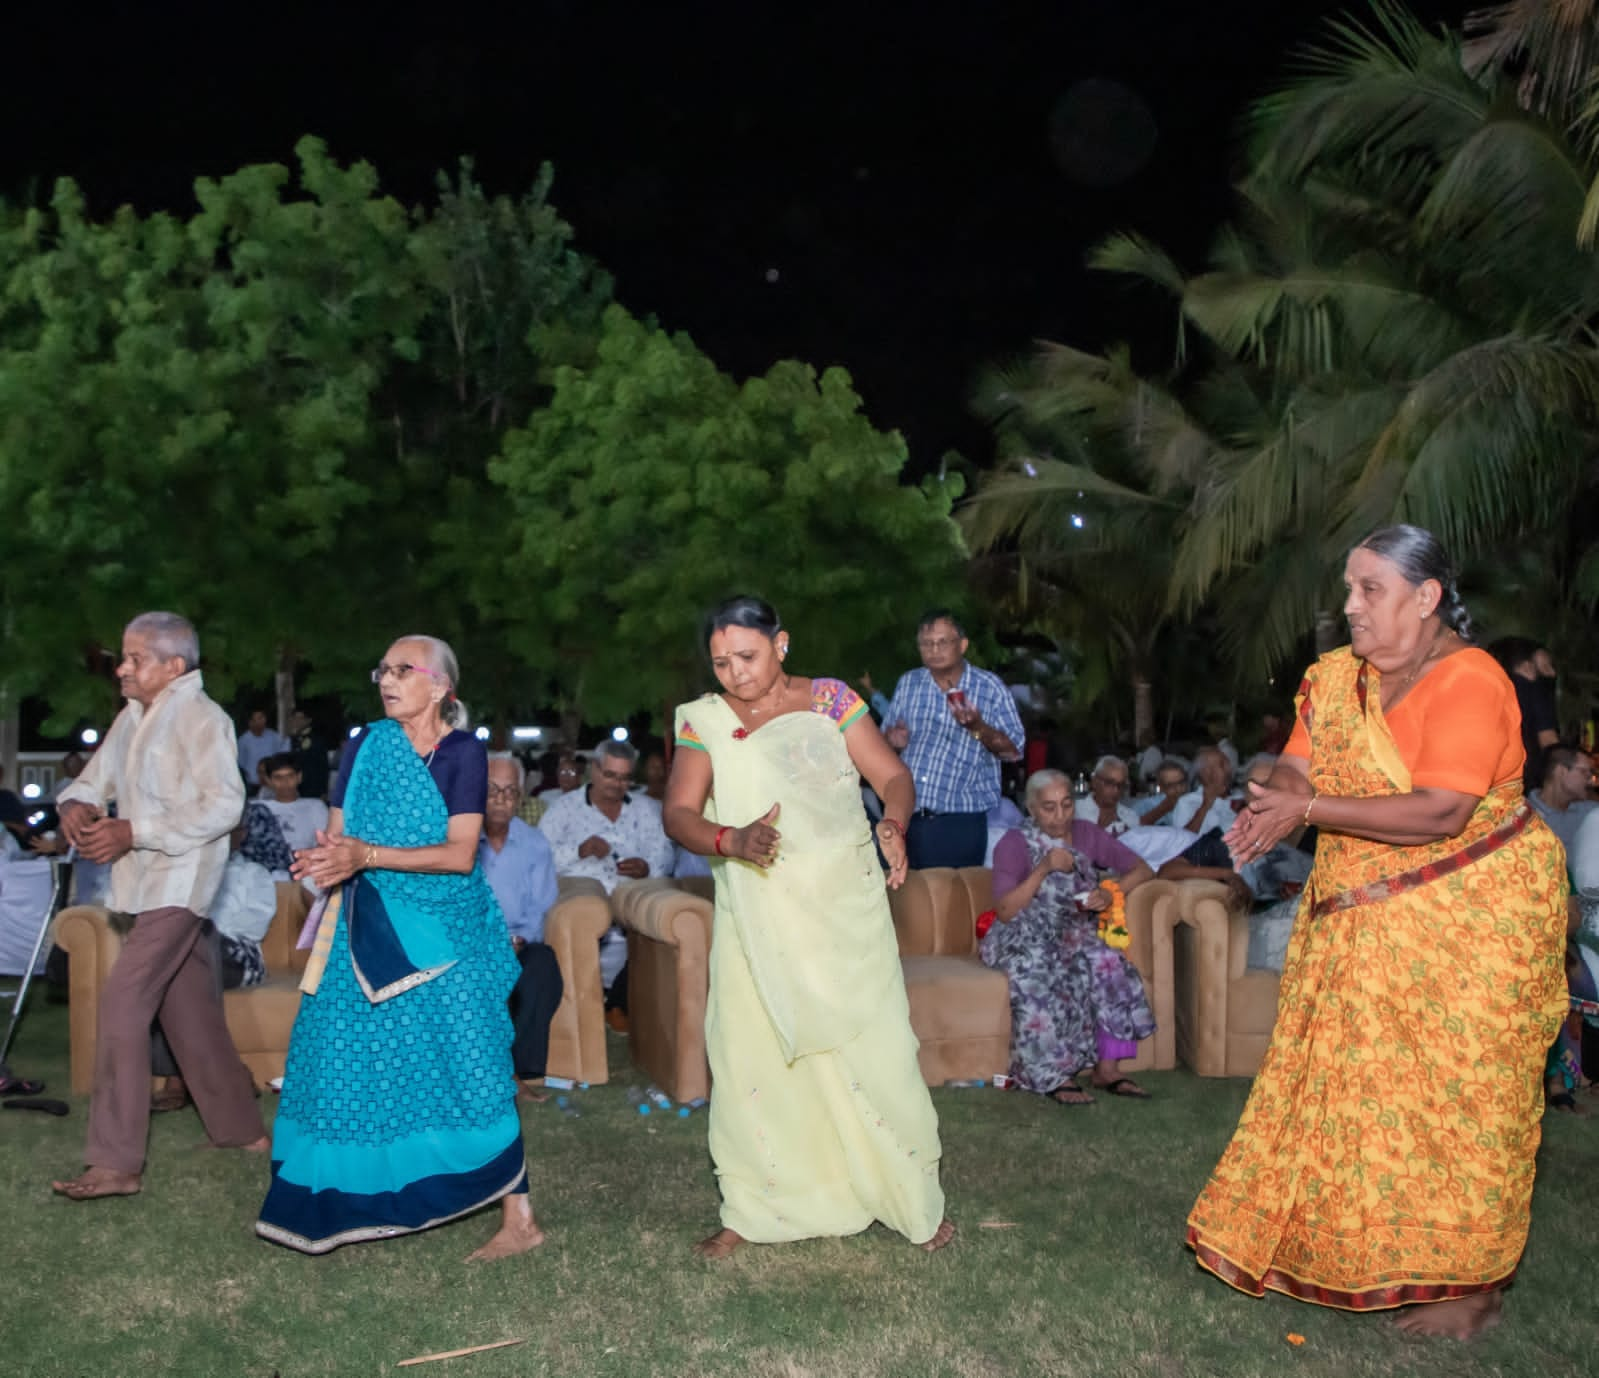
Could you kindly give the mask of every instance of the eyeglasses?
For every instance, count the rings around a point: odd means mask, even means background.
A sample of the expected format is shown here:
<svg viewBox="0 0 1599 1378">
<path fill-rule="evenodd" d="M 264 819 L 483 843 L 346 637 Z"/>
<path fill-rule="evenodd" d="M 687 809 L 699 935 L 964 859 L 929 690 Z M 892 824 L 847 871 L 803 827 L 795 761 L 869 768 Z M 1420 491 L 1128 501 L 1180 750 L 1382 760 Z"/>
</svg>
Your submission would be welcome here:
<svg viewBox="0 0 1599 1378">
<path fill-rule="evenodd" d="M 925 638 L 917 637 L 917 644 L 920 648 L 938 651 L 955 648 L 960 644 L 960 638 L 953 637 Z"/>
<path fill-rule="evenodd" d="M 373 684 L 380 684 L 385 677 L 392 673 L 397 680 L 405 680 L 413 671 L 437 680 L 444 680 L 446 677 L 424 666 L 407 663 L 389 664 L 381 661 L 370 673 Z"/>
<path fill-rule="evenodd" d="M 1126 788 L 1128 783 L 1126 779 L 1115 779 L 1100 775 L 1092 778 L 1103 787 L 1116 790 L 1122 790 Z"/>
<path fill-rule="evenodd" d="M 487 790 L 488 798 L 505 798 L 514 800 L 520 798 L 522 792 L 519 787 L 507 785 L 490 785 Z"/>
</svg>

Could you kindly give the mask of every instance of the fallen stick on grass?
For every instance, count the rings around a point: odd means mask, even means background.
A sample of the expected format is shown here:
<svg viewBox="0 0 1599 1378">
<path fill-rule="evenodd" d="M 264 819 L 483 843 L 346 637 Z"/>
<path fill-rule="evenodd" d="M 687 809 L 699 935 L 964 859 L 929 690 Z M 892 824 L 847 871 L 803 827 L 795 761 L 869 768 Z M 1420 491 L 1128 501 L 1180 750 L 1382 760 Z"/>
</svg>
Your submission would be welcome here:
<svg viewBox="0 0 1599 1378">
<path fill-rule="evenodd" d="M 1017 1227 L 1019 1222 L 1005 1221 L 981 1221 L 978 1228 L 995 1229 L 1005 1229 Z"/>
<path fill-rule="evenodd" d="M 400 1361 L 396 1366 L 403 1367 L 469 1355 L 475 1353 L 517 1345 L 526 1342 L 521 1337 L 497 1342 L 419 1356 Z"/>
</svg>

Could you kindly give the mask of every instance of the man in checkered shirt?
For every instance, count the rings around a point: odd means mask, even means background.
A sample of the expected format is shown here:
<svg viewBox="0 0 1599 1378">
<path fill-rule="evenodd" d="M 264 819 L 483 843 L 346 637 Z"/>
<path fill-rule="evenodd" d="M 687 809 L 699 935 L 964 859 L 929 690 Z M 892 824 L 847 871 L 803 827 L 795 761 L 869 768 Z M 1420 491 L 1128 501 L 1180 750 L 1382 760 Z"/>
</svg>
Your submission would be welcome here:
<svg viewBox="0 0 1599 1378">
<path fill-rule="evenodd" d="M 918 800 L 906 837 L 911 868 L 976 866 L 983 864 L 987 840 L 986 813 L 1000 800 L 1000 764 L 1020 758 L 1025 737 L 1014 699 L 1000 678 L 965 662 L 968 639 L 952 613 L 940 608 L 923 616 L 918 626 L 917 645 L 924 666 L 901 676 L 883 723 L 885 738 L 899 751 L 913 776 Z"/>
</svg>

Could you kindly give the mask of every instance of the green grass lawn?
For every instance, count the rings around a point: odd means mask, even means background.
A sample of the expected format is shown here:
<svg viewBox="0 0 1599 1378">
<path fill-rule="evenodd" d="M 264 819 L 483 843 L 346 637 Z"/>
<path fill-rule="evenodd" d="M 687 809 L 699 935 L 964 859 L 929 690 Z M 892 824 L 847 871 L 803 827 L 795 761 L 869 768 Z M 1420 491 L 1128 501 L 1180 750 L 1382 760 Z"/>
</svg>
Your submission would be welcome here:
<svg viewBox="0 0 1599 1378">
<path fill-rule="evenodd" d="M 1230 1132 L 1248 1087 L 1173 1073 L 1143 1077 L 1158 1099 L 1063 1110 L 1035 1097 L 984 1090 L 935 1090 L 944 1135 L 944 1183 L 960 1234 L 952 1248 L 928 1257 L 880 1227 L 854 1238 L 746 1250 L 720 1265 L 694 1259 L 689 1246 L 715 1226 L 717 1201 L 701 1118 L 638 1117 L 627 1103 L 626 1043 L 611 1039 L 612 1085 L 576 1094 L 581 1119 L 538 1105 L 525 1112 L 534 1206 L 549 1241 L 530 1256 L 473 1268 L 461 1261 L 495 1226 L 488 1214 L 419 1236 L 308 1258 L 257 1241 L 251 1229 L 267 1173 L 260 1158 L 198 1149 L 203 1136 L 192 1110 L 156 1119 L 143 1195 L 78 1205 L 50 1195 L 48 1180 L 79 1168 L 86 1102 L 62 1119 L 15 1111 L 0 1114 L 0 1174 L 6 1255 L 0 1274 L 0 1375 L 23 1375 L 328 1375 L 389 1373 L 406 1357 L 518 1337 L 520 1346 L 407 1370 L 422 1375 L 780 1375 L 1264 1375 L 1392 1376 L 1573 1375 L 1599 1372 L 1594 1186 L 1599 1180 L 1599 1120 L 1547 1122 L 1530 1245 L 1501 1330 L 1474 1346 L 1403 1341 L 1384 1317 L 1355 1317 L 1274 1297 L 1252 1301 L 1199 1272 L 1182 1244 L 1184 1215 Z M 11 1057 L 15 1071 L 66 1086 L 66 1010 L 37 999 Z"/>
</svg>

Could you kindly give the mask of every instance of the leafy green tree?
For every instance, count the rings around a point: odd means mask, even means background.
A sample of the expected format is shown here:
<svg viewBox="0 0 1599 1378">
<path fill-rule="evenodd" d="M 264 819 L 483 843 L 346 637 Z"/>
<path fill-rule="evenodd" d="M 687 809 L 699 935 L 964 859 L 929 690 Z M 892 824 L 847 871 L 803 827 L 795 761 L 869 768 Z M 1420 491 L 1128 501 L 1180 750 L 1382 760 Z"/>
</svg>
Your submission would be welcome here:
<svg viewBox="0 0 1599 1378">
<path fill-rule="evenodd" d="M 502 493 L 497 521 L 460 527 L 457 548 L 493 546 L 488 556 L 462 554 L 460 565 L 479 569 L 473 600 L 502 623 L 544 692 L 590 720 L 665 710 L 711 683 L 698 638 L 701 612 L 733 592 L 755 592 L 775 603 L 793 632 L 796 663 L 813 672 L 853 676 L 863 666 L 905 663 L 918 611 L 957 592 L 963 549 L 949 512 L 959 481 L 902 484 L 906 450 L 901 437 L 872 428 L 845 373 L 785 361 L 740 386 L 681 335 L 668 335 L 614 306 L 608 310 L 592 364 L 558 368 L 550 401 L 510 437 L 489 472 Z"/>
<path fill-rule="evenodd" d="M 411 211 L 381 193 L 371 166 L 338 167 L 317 139 L 299 143 L 297 172 L 267 164 L 196 184 L 199 211 L 189 220 L 121 211 L 104 224 L 88 220 L 77 188 L 62 181 L 47 210 L 0 211 L 0 500 L 14 513 L 12 570 L 0 595 L 7 654 L 0 685 L 14 696 L 47 691 L 59 717 L 108 710 L 111 696 L 103 676 L 63 673 L 84 663 L 85 642 L 111 640 L 128 614 L 150 605 L 181 608 L 199 624 L 215 691 L 272 677 L 291 693 L 295 667 L 311 663 L 309 686 L 367 703 L 362 675 L 385 636 L 420 627 L 470 638 L 477 626 L 439 565 L 438 539 L 465 491 L 481 490 L 510 418 L 523 418 L 547 393 L 546 368 L 590 348 L 610 283 L 571 247 L 572 233 L 548 203 L 549 169 L 523 199 L 486 197 L 465 166 L 432 210 Z M 504 682 L 509 655 L 481 636 L 483 682 Z"/>
</svg>

